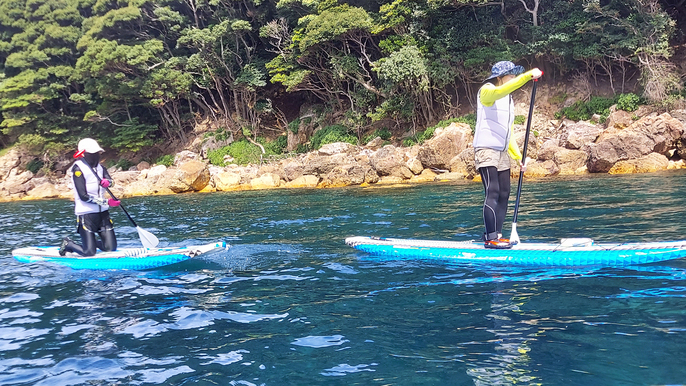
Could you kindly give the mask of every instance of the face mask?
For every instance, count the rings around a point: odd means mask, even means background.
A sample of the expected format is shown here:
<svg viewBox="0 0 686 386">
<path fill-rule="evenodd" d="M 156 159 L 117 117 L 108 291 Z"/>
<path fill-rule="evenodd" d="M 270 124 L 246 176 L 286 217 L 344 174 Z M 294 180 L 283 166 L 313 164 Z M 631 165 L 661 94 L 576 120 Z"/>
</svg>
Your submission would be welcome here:
<svg viewBox="0 0 686 386">
<path fill-rule="evenodd" d="M 84 158 L 87 163 L 92 167 L 96 167 L 100 161 L 100 153 L 86 153 L 88 152 L 84 153 Z"/>
</svg>

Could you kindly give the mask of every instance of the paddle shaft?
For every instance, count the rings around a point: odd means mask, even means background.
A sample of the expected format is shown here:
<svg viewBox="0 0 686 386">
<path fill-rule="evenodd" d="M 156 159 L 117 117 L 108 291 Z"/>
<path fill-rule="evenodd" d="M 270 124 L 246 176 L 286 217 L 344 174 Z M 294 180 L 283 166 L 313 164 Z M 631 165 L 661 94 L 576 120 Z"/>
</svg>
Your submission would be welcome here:
<svg viewBox="0 0 686 386">
<path fill-rule="evenodd" d="M 529 138 L 535 98 L 538 81 L 538 79 L 534 79 L 529 112 L 528 117 L 522 157 L 523 165 L 525 165 Z M 517 222 L 518 211 L 520 202 L 524 172 L 523 167 L 519 174 L 518 184 L 513 219 L 513 224 L 516 224 Z"/>
<path fill-rule="evenodd" d="M 119 206 L 123 211 L 127 217 L 134 227 L 138 228 L 138 226 L 131 216 L 129 214 L 121 202 Z M 93 167 L 85 160 L 84 159 L 84 163 L 88 165 L 91 170 L 98 180 L 98 182 L 101 182 L 102 180 Z M 119 201 L 113 193 L 106 187 L 104 187 L 109 195 L 110 195 L 112 199 Z"/>
</svg>

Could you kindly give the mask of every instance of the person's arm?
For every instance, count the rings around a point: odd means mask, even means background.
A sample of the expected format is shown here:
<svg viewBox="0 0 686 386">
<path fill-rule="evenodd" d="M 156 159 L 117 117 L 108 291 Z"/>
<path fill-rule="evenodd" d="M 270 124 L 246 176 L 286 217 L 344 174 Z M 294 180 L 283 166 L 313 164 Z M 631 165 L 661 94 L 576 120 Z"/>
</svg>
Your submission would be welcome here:
<svg viewBox="0 0 686 386">
<path fill-rule="evenodd" d="M 502 85 L 498 86 L 490 84 L 485 84 L 481 89 L 479 95 L 481 103 L 485 106 L 491 106 L 495 101 L 508 95 L 521 87 L 530 80 L 535 78 L 540 77 L 541 71 L 537 69 L 533 69 L 522 74 Z"/>
<path fill-rule="evenodd" d="M 72 170 L 73 174 L 73 180 L 74 188 L 82 201 L 87 202 L 94 203 L 100 206 L 106 206 L 108 201 L 103 198 L 89 195 L 87 191 L 85 178 L 81 170 L 78 165 L 74 165 Z"/>
</svg>

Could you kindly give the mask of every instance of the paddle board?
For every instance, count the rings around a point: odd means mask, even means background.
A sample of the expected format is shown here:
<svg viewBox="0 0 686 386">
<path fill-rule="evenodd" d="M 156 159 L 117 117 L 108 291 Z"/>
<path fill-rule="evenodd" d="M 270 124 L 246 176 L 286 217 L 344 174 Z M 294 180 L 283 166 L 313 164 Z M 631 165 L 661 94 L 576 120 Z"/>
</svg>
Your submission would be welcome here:
<svg viewBox="0 0 686 386">
<path fill-rule="evenodd" d="M 558 243 L 537 243 L 521 242 L 508 249 L 486 249 L 481 241 L 448 241 L 403 239 L 368 237 L 350 237 L 345 239 L 346 244 L 361 251 L 386 258 L 441 259 L 471 263 L 488 264 L 499 264 L 527 266 L 581 266 L 596 265 L 619 266 L 652 263 L 686 257 L 686 240 L 638 243 L 596 243 L 591 239 L 583 238 L 563 239 Z"/>
<path fill-rule="evenodd" d="M 159 267 L 183 261 L 202 254 L 217 250 L 230 248 L 225 242 L 216 242 L 208 244 L 195 246 L 155 248 L 120 248 L 115 251 L 107 252 L 99 252 L 94 256 L 84 257 L 74 253 L 68 253 L 64 256 L 59 256 L 59 247 L 26 247 L 13 250 L 12 254 L 15 259 L 23 263 L 51 262 L 77 269 L 95 269 L 99 270 L 120 269 L 139 270 Z"/>
</svg>

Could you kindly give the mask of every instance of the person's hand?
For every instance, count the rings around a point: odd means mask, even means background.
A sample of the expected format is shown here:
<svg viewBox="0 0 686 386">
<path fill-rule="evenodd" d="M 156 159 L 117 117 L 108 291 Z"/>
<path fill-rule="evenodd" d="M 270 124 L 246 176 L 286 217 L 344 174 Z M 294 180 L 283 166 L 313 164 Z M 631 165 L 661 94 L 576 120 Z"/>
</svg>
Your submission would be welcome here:
<svg viewBox="0 0 686 386">
<path fill-rule="evenodd" d="M 113 207 L 118 207 L 121 203 L 121 201 L 119 200 L 117 200 L 110 198 L 108 200 L 108 206 Z"/>
<path fill-rule="evenodd" d="M 543 74 L 543 73 L 540 69 L 536 68 L 533 68 L 535 69 L 531 70 L 532 78 L 535 79 L 539 79 Z"/>
<path fill-rule="evenodd" d="M 111 185 L 110 181 L 107 179 L 101 179 L 100 184 L 102 187 L 107 188 Z"/>
</svg>

